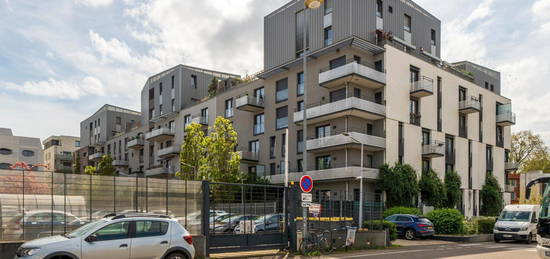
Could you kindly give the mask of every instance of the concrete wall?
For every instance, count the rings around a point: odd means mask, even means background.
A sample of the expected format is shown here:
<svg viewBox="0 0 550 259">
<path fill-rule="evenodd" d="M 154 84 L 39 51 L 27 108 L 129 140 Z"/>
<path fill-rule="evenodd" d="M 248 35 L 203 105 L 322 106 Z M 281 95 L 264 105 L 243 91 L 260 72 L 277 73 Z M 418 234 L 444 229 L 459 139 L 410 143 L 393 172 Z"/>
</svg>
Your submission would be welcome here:
<svg viewBox="0 0 550 259">
<path fill-rule="evenodd" d="M 14 136 L 11 130 L 3 128 L 0 132 L 0 149 L 4 149 L 7 154 L 0 154 L 0 163 L 3 167 L 7 167 L 16 163 L 17 162 L 24 162 L 31 165 L 34 164 L 43 163 L 44 159 L 42 145 L 40 139 L 31 137 Z M 22 155 L 24 151 L 26 155 Z"/>
</svg>

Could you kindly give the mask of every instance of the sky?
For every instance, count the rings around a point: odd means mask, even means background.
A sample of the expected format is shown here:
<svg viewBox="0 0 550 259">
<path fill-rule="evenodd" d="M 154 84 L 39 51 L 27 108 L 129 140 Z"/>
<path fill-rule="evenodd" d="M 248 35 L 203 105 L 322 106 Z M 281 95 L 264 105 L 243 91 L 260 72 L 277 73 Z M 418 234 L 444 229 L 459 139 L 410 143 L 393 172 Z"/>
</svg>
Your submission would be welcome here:
<svg viewBox="0 0 550 259">
<path fill-rule="evenodd" d="M 178 64 L 184 64 L 244 75 L 261 71 L 263 64 L 263 17 L 289 0 L 108 0 L 0 0 L 0 127 L 12 128 L 15 135 L 45 138 L 51 135 L 79 135 L 79 124 L 106 103 L 140 111 L 140 92 L 148 77 Z M 550 0 L 415 0 L 420 5 L 440 19 L 442 23 L 442 58 L 450 62 L 469 60 L 502 72 L 502 95 L 511 98 L 518 117 L 513 131 L 530 130 L 542 136 L 550 145 Z"/>
</svg>

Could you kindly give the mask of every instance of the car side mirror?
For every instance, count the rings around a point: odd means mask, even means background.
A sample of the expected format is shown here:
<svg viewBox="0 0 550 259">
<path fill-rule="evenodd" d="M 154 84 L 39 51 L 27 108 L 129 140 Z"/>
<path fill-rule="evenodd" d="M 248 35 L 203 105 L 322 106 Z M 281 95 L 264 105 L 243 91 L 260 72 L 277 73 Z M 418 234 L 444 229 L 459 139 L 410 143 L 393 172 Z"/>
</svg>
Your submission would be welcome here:
<svg viewBox="0 0 550 259">
<path fill-rule="evenodd" d="M 91 235 L 85 238 L 86 243 L 87 242 L 91 242 L 90 243 L 92 242 L 96 242 L 98 240 L 96 235 Z"/>
<path fill-rule="evenodd" d="M 532 221 L 532 223 L 538 223 L 538 219 L 534 218 Z"/>
</svg>

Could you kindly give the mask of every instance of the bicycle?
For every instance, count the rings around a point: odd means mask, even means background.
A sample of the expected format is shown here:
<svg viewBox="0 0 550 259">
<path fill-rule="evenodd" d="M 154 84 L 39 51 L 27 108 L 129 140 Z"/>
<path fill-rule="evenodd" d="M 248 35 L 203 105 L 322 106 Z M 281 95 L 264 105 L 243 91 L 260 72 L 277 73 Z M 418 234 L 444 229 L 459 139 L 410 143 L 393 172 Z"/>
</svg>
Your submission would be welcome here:
<svg viewBox="0 0 550 259">
<path fill-rule="evenodd" d="M 331 230 L 326 230 L 322 233 L 328 238 L 329 243 L 329 247 L 328 252 L 333 252 L 338 249 L 347 247 L 346 243 L 347 231 L 347 227 L 339 227 Z"/>
<path fill-rule="evenodd" d="M 303 255 L 307 255 L 313 252 L 318 251 L 322 253 L 327 253 L 331 251 L 330 239 L 329 232 L 328 235 L 326 230 L 323 233 L 317 234 L 311 231 L 308 236 L 302 239 L 300 246 L 300 251 Z"/>
</svg>

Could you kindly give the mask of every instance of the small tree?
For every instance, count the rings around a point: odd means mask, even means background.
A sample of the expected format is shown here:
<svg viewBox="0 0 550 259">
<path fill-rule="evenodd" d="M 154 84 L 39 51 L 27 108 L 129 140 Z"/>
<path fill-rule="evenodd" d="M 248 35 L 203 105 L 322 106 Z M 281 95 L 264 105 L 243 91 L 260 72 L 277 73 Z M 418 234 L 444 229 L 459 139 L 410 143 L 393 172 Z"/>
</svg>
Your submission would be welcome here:
<svg viewBox="0 0 550 259">
<path fill-rule="evenodd" d="M 480 194 L 482 203 L 480 213 L 484 216 L 497 216 L 501 211 L 503 207 L 503 203 L 501 191 L 500 187 L 497 180 L 491 173 L 487 174 L 485 183 L 482 189 Z"/>
<path fill-rule="evenodd" d="M 197 123 L 192 123 L 185 128 L 185 137 L 181 147 L 180 156 L 180 177 L 183 179 L 192 180 L 196 180 L 196 174 L 201 164 L 201 160 L 205 156 L 206 144 L 205 136 L 201 125 Z"/>
<path fill-rule="evenodd" d="M 436 172 L 431 169 L 422 174 L 422 176 L 419 185 L 422 201 L 427 205 L 432 206 L 436 208 L 441 208 L 445 205 L 446 196 L 445 187 L 441 180 L 438 176 Z"/>
<path fill-rule="evenodd" d="M 446 202 L 445 201 L 447 209 L 448 208 L 455 208 L 457 207 L 462 195 L 461 186 L 461 179 L 457 172 L 453 171 L 449 171 L 445 173 L 445 178 Z"/>
<path fill-rule="evenodd" d="M 379 183 L 381 189 L 385 191 L 387 196 L 387 206 L 390 207 L 400 206 L 409 207 L 415 207 L 415 205 L 419 190 L 416 172 L 414 170 L 410 165 L 396 164 L 392 167 L 386 164 L 380 168 L 381 180 Z"/>
<path fill-rule="evenodd" d="M 76 151 L 75 162 L 73 166 L 73 173 L 76 174 L 81 174 L 80 168 L 81 166 L 80 158 L 80 154 L 81 153 L 77 152 Z"/>
<path fill-rule="evenodd" d="M 110 155 L 106 154 L 108 155 L 103 155 L 101 160 L 98 164 L 97 167 L 97 171 L 96 171 L 98 175 L 109 176 L 115 176 L 117 172 L 115 167 L 113 165 L 113 159 Z"/>
<path fill-rule="evenodd" d="M 215 77 L 213 77 L 211 82 L 208 87 L 208 92 L 210 97 L 212 97 L 216 95 L 217 94 L 218 82 L 219 82 L 217 78 Z"/>
<path fill-rule="evenodd" d="M 92 166 L 86 166 L 84 172 L 85 170 L 85 174 L 94 175 L 96 174 L 96 167 Z"/>
</svg>

